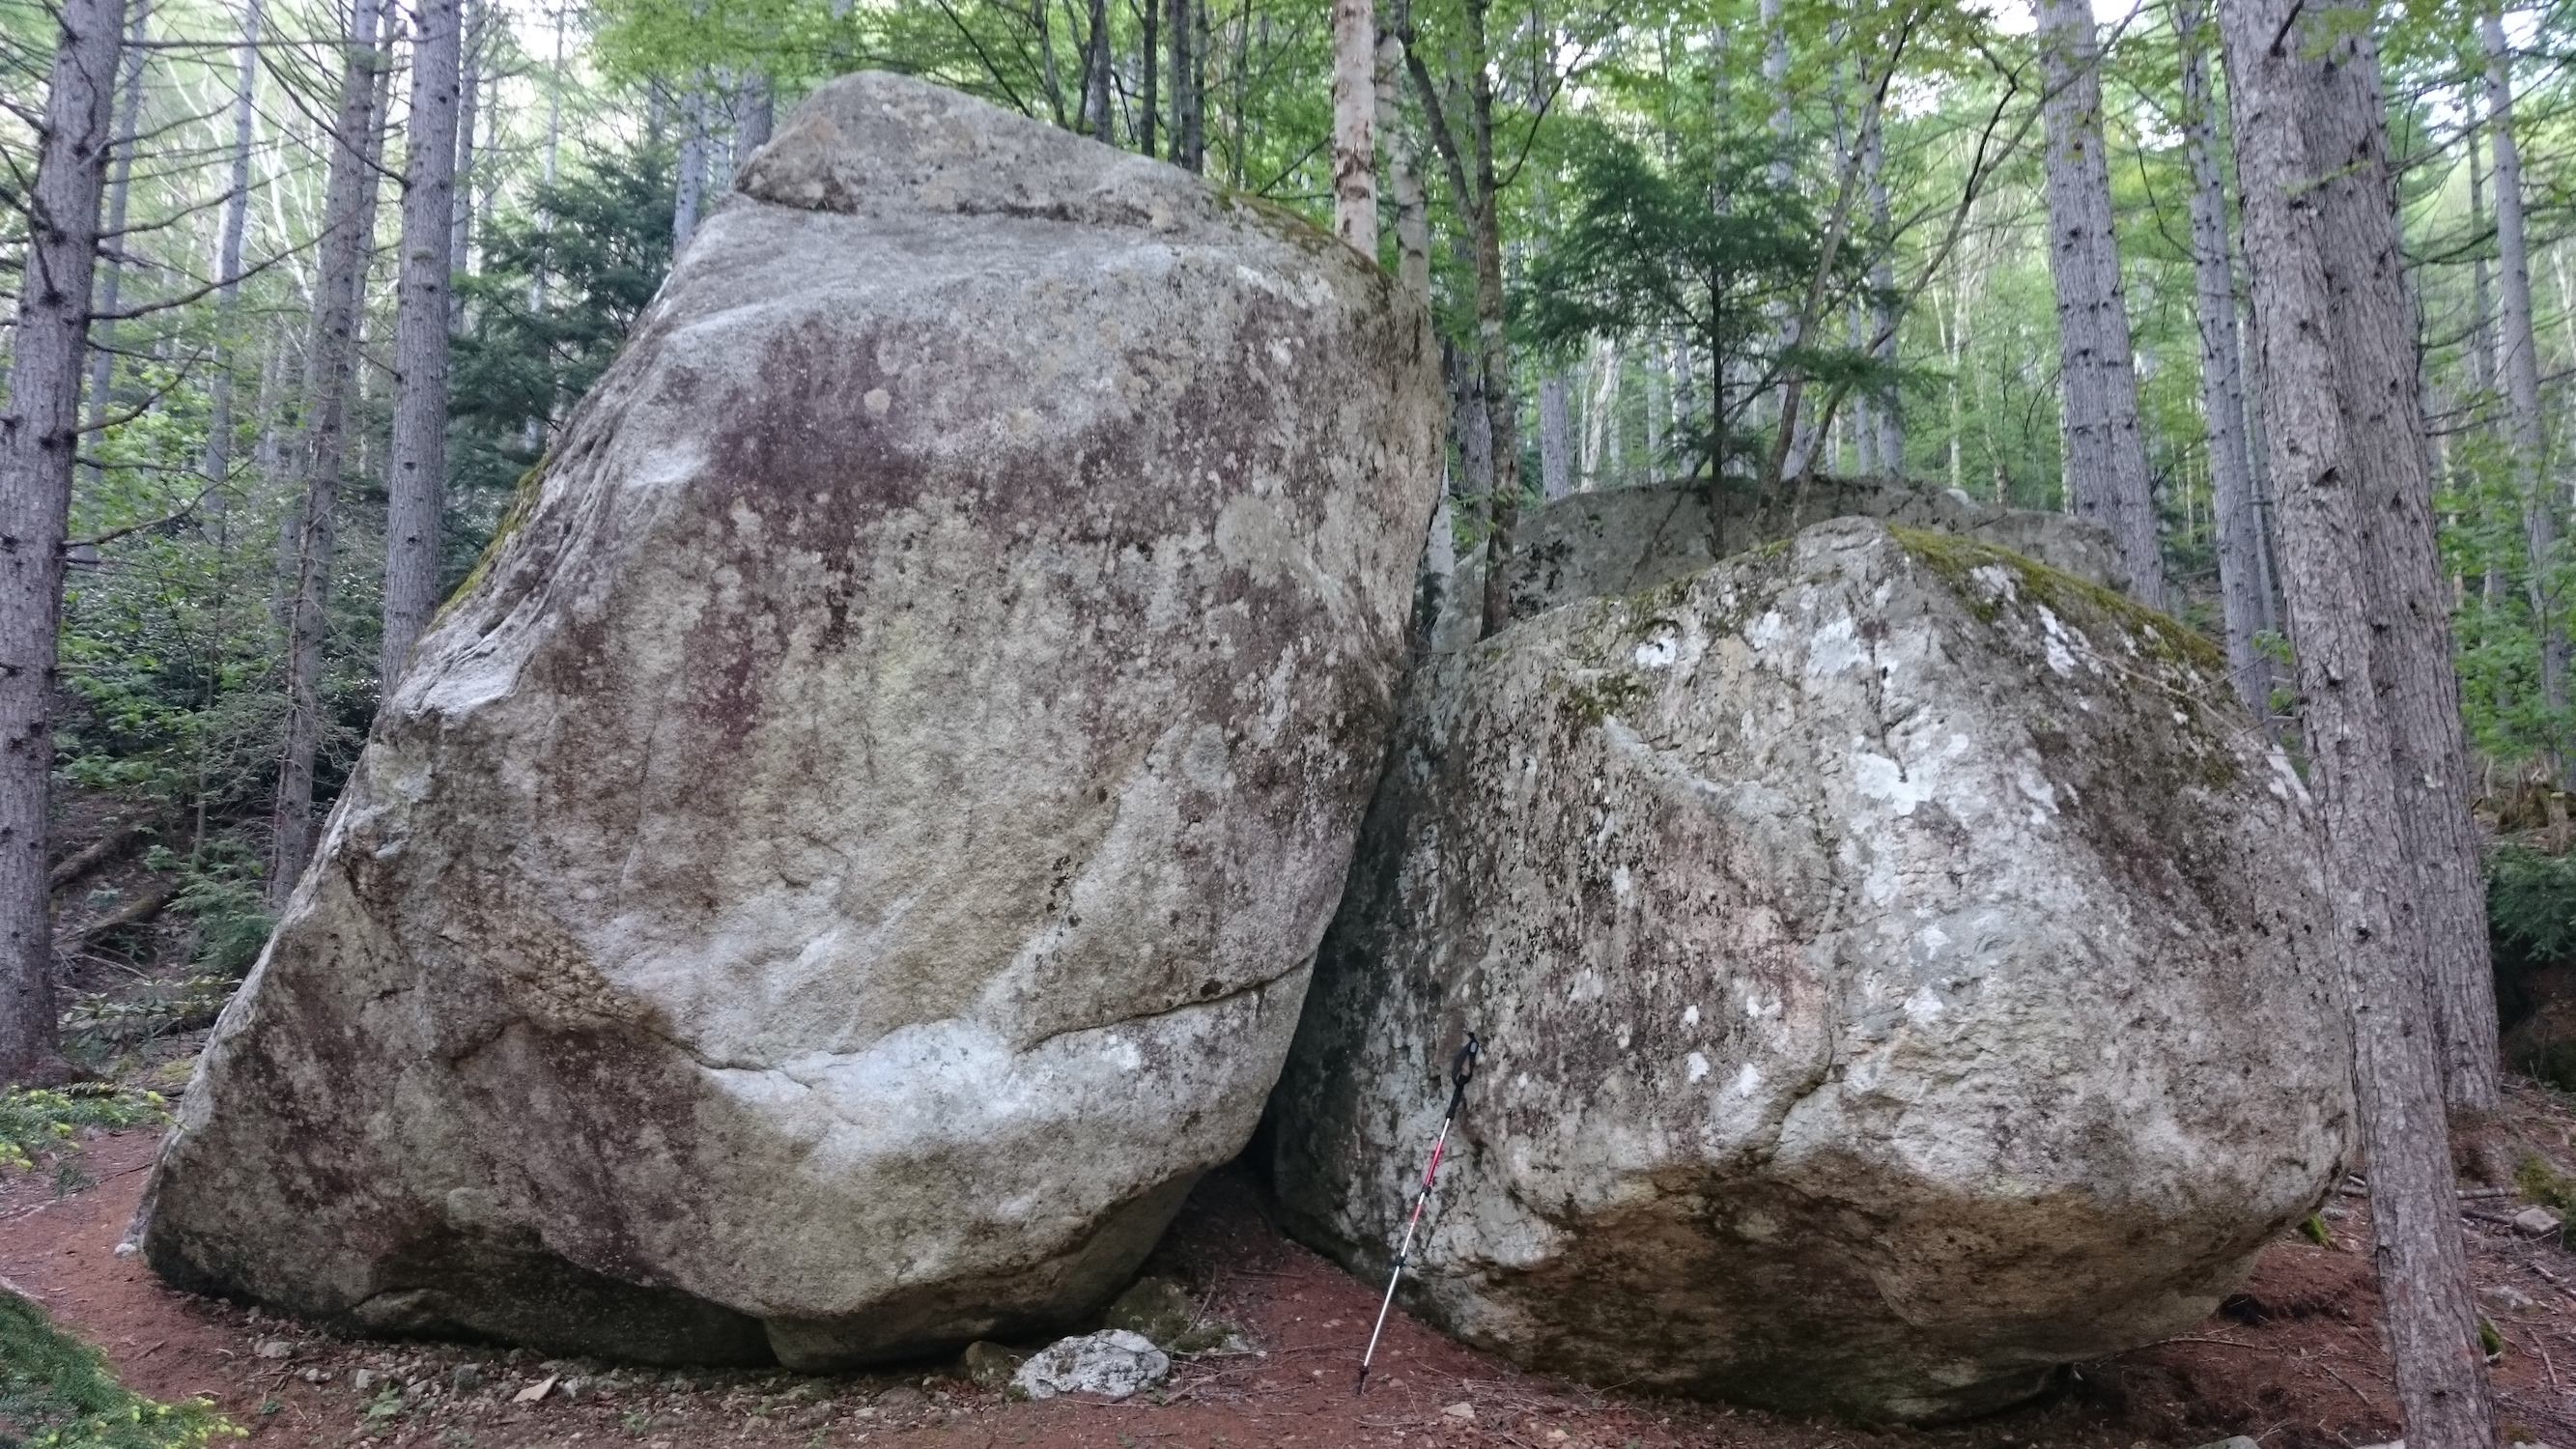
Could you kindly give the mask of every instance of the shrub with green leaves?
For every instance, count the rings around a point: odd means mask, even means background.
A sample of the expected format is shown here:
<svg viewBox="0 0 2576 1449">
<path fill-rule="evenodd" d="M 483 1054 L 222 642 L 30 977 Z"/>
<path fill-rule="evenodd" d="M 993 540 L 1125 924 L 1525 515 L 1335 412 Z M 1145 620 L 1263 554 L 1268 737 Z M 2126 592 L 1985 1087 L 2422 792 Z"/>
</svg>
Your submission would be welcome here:
<svg viewBox="0 0 2576 1449">
<path fill-rule="evenodd" d="M 198 1449 L 220 1438 L 244 1437 L 244 1432 L 217 1413 L 212 1402 L 201 1398 L 168 1405 L 138 1395 L 117 1381 L 103 1353 L 54 1326 L 39 1306 L 0 1290 L 0 1442 L 24 1444 L 27 1449 Z"/>
<path fill-rule="evenodd" d="M 54 1090 L 37 1088 L 10 1088 L 0 1094 L 0 1167 L 25 1168 L 67 1150 L 77 1150 L 74 1133 L 85 1126 L 113 1130 L 166 1123 L 170 1118 L 165 1099 L 158 1093 L 128 1088 Z"/>
</svg>

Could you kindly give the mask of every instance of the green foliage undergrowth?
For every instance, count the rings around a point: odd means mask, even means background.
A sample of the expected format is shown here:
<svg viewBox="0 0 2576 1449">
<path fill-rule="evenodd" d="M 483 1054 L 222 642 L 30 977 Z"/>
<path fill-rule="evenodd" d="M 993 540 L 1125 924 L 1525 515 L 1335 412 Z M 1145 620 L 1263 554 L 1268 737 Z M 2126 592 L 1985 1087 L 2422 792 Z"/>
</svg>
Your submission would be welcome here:
<svg viewBox="0 0 2576 1449">
<path fill-rule="evenodd" d="M 116 1380 L 103 1354 L 54 1326 L 38 1306 L 13 1294 L 0 1291 L 0 1442 L 22 1443 L 29 1449 L 195 1449 L 221 1438 L 244 1437 L 244 1432 L 217 1413 L 211 1402 L 201 1398 L 178 1404 L 163 1404 L 134 1393 Z"/>
<path fill-rule="evenodd" d="M 0 1167 L 26 1169 L 40 1160 L 78 1149 L 72 1135 L 82 1126 L 112 1130 L 163 1123 L 170 1119 L 164 1099 L 157 1093 L 126 1088 L 55 1090 L 35 1088 L 12 1088 L 0 1093 Z"/>
</svg>

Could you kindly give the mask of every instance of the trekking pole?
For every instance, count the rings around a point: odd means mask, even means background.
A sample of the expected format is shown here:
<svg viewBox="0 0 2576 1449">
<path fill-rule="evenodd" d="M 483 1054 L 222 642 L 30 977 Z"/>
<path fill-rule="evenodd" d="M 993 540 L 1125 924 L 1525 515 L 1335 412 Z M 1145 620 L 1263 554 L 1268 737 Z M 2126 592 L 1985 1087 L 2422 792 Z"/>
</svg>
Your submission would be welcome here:
<svg viewBox="0 0 2576 1449">
<path fill-rule="evenodd" d="M 1429 1161 L 1414 1200 L 1384 1298 L 1362 1362 L 1354 1392 L 1356 1397 L 1364 1392 L 1373 1357 L 1409 1255 L 1410 1248 L 1433 1187 L 1448 1136 L 1461 1107 L 1465 1091 L 1474 1074 L 1482 1044 L 1471 1031 L 1454 1059 L 1452 1070 L 1453 1094 L 1431 1149 Z"/>
</svg>

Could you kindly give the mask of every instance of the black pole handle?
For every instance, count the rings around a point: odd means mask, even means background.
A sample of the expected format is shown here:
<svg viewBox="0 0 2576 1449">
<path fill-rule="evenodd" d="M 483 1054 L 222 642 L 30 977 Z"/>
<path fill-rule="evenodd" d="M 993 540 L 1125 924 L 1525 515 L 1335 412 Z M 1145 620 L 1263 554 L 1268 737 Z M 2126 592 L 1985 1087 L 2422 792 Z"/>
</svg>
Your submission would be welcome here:
<svg viewBox="0 0 2576 1449">
<path fill-rule="evenodd" d="M 1474 1076 L 1482 1046 L 1478 1037 L 1471 1032 L 1454 1058 L 1451 1073 L 1453 1092 L 1449 1112 L 1452 1117 L 1456 1115 L 1467 1086 Z"/>
</svg>

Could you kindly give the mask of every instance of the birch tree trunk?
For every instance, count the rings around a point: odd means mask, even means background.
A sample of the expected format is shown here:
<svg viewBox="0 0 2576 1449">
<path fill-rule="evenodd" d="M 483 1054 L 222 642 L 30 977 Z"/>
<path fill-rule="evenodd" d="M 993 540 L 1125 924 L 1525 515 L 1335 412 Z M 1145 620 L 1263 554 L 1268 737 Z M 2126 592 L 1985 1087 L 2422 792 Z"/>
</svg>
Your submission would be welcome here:
<svg viewBox="0 0 2576 1449">
<path fill-rule="evenodd" d="M 2131 592 L 2150 607 L 2164 606 L 2163 570 L 2113 227 L 2094 22 L 2088 0 L 2035 0 L 2048 89 L 2044 111 L 2046 208 L 2052 236 L 2049 251 L 2060 343 L 2066 480 L 2077 514 L 2109 528 L 2132 579 Z"/>
<path fill-rule="evenodd" d="M 1387 156 L 1387 194 L 1395 209 L 1398 283 L 1406 292 L 1427 305 L 1430 299 L 1428 252 L 1430 243 L 1426 198 L 1419 149 L 1414 136 L 1401 122 L 1398 75 L 1403 65 L 1403 42 L 1399 35 L 1408 18 L 1400 0 L 1393 24 L 1379 42 L 1375 98 L 1378 114 L 1377 133 L 1383 138 Z"/>
<path fill-rule="evenodd" d="M 129 33 L 122 49 L 122 63 L 112 143 L 113 152 L 106 192 L 106 219 L 101 237 L 105 250 L 95 283 L 95 315 L 90 324 L 88 419 L 84 432 L 94 449 L 107 420 L 114 371 L 116 322 L 113 314 L 119 310 L 122 272 L 127 250 L 126 225 L 131 176 L 139 135 L 148 32 L 149 0 L 134 0 Z"/>
<path fill-rule="evenodd" d="M 89 298 L 99 239 L 99 212 L 111 142 L 110 116 L 124 0 L 61 0 L 33 184 L 25 195 L 29 227 L 14 324 L 7 396 L 0 404 L 0 1084 L 46 1081 L 60 1072 L 48 882 L 49 791 L 64 541 L 76 453 Z"/>
<path fill-rule="evenodd" d="M 234 429 L 232 398 L 232 364 L 238 320 L 241 267 L 250 194 L 252 147 L 255 133 L 258 50 L 264 18 L 261 0 L 247 0 L 236 75 L 229 185 L 221 218 L 215 272 L 218 287 L 216 334 L 207 446 L 202 471 L 209 484 L 220 490 L 230 471 Z"/>
<path fill-rule="evenodd" d="M 2423 413 L 2416 308 L 2404 276 L 2394 174 L 2386 146 L 2383 99 L 2367 12 L 2346 0 L 2324 10 L 2334 40 L 2313 65 L 2305 152 L 2327 182 L 2318 190 L 2319 247 L 2337 339 L 2333 351 L 2373 609 L 2374 675 L 2394 750 L 2395 834 L 2416 875 L 2415 909 L 2436 1023 L 2445 1093 L 2452 1109 L 2481 1114 L 2498 1106 L 2498 1031 L 2479 845 L 2470 813 L 2471 786 L 2450 624 L 2451 592 L 2444 582 L 2433 513 L 2432 451 Z"/>
<path fill-rule="evenodd" d="M 2333 314 L 2321 244 L 2329 224 L 2318 203 L 2327 158 L 2310 157 L 2301 117 L 2313 86 L 2303 51 L 2313 37 L 2296 22 L 2295 0 L 2244 0 L 2221 7 L 2260 354 L 2266 439 L 2281 507 L 2280 535 L 2311 770 L 2326 829 L 2324 868 L 2333 917 L 2329 946 L 2346 965 L 2377 1263 L 2393 1363 L 2411 1449 L 2490 1449 L 2496 1441 L 2468 1284 L 2443 1109 L 2442 1077 L 2414 905 L 2415 874 L 2391 823 L 2401 808 L 2395 773 L 2396 742 L 2374 686 L 2369 563 L 2361 537 L 2368 505 L 2356 486 L 2334 352 L 2349 339 Z M 2412 349 L 2410 337 L 2381 340 L 2393 352 Z"/>
<path fill-rule="evenodd" d="M 388 464 L 385 568 L 378 678 L 381 697 L 390 698 L 439 599 L 441 510 L 443 496 L 456 150 L 459 118 L 462 30 L 459 0 L 418 0 L 403 197 L 395 331 L 395 394 Z"/>
<path fill-rule="evenodd" d="M 324 227 L 316 269 L 303 440 L 304 497 L 298 519 L 295 585 L 289 609 L 285 739 L 272 823 L 272 858 L 268 887 L 272 907 L 283 908 L 309 858 L 313 841 L 312 798 L 314 762 L 322 730 L 321 682 L 328 588 L 336 550 L 337 503 L 346 446 L 346 425 L 376 198 L 378 117 L 388 60 L 376 45 L 377 0 L 354 0 L 325 191 Z"/>
<path fill-rule="evenodd" d="M 2196 321 L 2200 342 L 2200 389 L 2207 435 L 2217 537 L 2224 640 L 2230 678 L 2242 703 L 2258 720 L 2266 717 L 2272 680 L 2270 660 L 2257 649 L 2254 636 L 2262 629 L 2261 522 L 2255 510 L 2246 434 L 2231 248 L 2217 127 L 2217 113 L 2204 55 L 2206 15 L 2201 0 L 2174 0 L 2183 114 L 2192 184 L 2189 209 L 2195 278 Z"/>
<path fill-rule="evenodd" d="M 2540 638 L 2543 699 L 2549 714 L 2550 755 L 2563 781 L 2575 766 L 2565 739 L 2570 650 L 2556 573 L 2559 531 L 2548 473 L 2546 434 L 2540 410 L 2538 366 L 2519 151 L 2514 129 L 2510 53 L 2498 13 L 2489 11 L 2478 18 L 2487 57 L 2487 113 L 2490 125 L 2500 301 L 2500 351 L 2508 427 L 2507 438 L 2523 509 L 2529 568 L 2529 602 Z"/>
<path fill-rule="evenodd" d="M 1374 260 L 1378 238 L 1374 128 L 1376 116 L 1375 77 L 1377 42 L 1374 0 L 1333 0 L 1334 62 L 1332 75 L 1334 232 L 1344 243 Z"/>
</svg>

